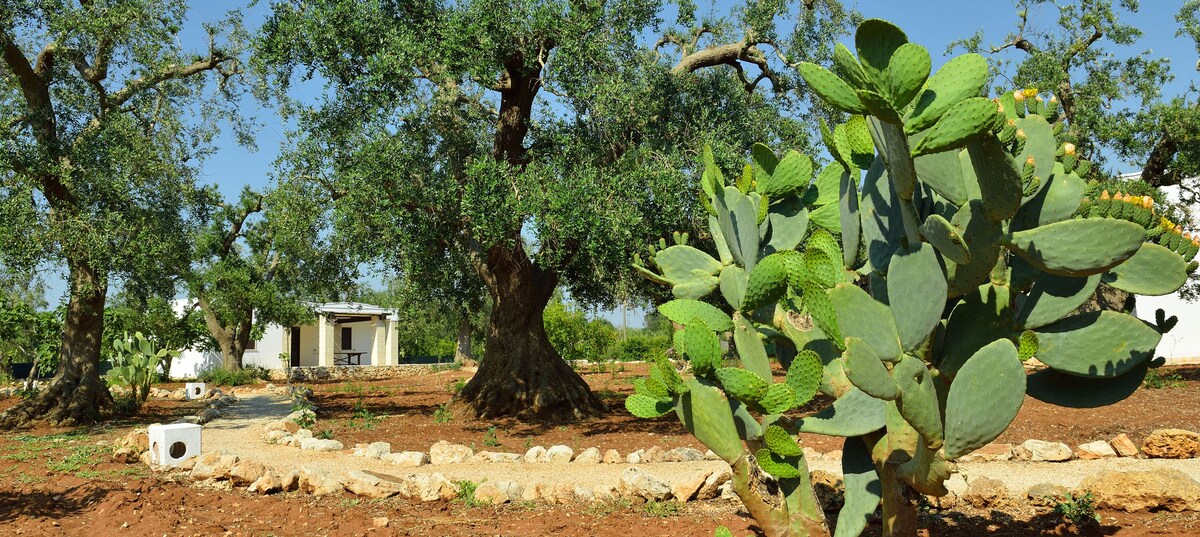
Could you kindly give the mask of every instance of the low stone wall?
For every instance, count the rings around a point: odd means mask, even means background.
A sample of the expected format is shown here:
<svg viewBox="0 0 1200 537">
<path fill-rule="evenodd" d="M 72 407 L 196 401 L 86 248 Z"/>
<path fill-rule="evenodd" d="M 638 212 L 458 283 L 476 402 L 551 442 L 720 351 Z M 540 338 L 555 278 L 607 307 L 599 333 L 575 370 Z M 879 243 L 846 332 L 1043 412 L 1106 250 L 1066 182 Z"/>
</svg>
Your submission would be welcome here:
<svg viewBox="0 0 1200 537">
<path fill-rule="evenodd" d="M 448 364 L 403 364 L 399 365 L 379 366 L 369 365 L 293 367 L 287 370 L 279 369 L 270 369 L 270 380 L 282 382 L 288 380 L 285 376 L 290 372 L 291 382 L 332 381 L 367 381 L 382 380 L 418 376 L 433 373 L 447 369 Z"/>
</svg>

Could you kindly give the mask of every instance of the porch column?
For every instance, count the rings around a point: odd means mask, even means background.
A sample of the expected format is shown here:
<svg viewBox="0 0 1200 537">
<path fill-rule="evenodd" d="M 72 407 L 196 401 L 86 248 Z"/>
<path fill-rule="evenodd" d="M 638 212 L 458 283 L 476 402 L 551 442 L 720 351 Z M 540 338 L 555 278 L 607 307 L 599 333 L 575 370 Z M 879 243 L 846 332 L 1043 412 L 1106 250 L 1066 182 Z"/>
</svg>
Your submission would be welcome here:
<svg viewBox="0 0 1200 537">
<path fill-rule="evenodd" d="M 398 342 L 397 321 L 389 316 L 384 318 L 387 328 L 386 347 L 385 351 L 386 361 L 387 365 L 398 365 Z"/>
<path fill-rule="evenodd" d="M 318 314 L 318 365 L 324 367 L 334 366 L 335 338 L 335 326 L 331 315 Z"/>
<path fill-rule="evenodd" d="M 372 316 L 372 325 L 374 329 L 372 343 L 371 357 L 370 360 L 371 365 L 388 365 L 385 352 L 387 341 L 386 319 L 381 316 Z"/>
</svg>

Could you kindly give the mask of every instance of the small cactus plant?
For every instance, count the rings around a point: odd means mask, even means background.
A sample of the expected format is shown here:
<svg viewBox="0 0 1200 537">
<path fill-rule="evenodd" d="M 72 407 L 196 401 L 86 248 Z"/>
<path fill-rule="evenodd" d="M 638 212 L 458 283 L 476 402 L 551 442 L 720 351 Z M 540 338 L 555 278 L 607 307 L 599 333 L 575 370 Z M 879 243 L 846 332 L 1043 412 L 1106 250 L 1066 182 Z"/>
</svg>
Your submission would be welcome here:
<svg viewBox="0 0 1200 537">
<path fill-rule="evenodd" d="M 705 158 L 701 202 L 711 213 L 709 226 L 720 260 L 681 243 L 655 252 L 651 266 L 636 266 L 645 277 L 672 286 L 676 298 L 659 309 L 682 328 L 675 333 L 675 351 L 692 365 L 687 379 L 666 358 L 659 359 L 625 404 L 634 415 L 653 418 L 674 411 L 688 430 L 733 467 L 734 489 L 766 535 L 829 535 L 810 482 L 797 432 L 845 436 L 843 456 L 846 495 L 834 536 L 858 535 L 882 503 L 884 536 L 916 535 L 916 497 L 944 495 L 955 460 L 995 440 L 1015 418 L 1025 395 L 1066 406 L 1100 406 L 1128 397 L 1146 375 L 1162 333 L 1175 324 L 1160 311 L 1154 326 L 1122 312 L 1091 310 L 1085 305 L 1102 284 L 1133 294 L 1174 293 L 1187 279 L 1190 238 L 1148 218 L 1146 201 L 1122 197 L 1099 212 L 1081 211 L 1088 186 L 1077 172 L 1084 163 L 1073 146 L 1056 141 L 1058 103 L 1029 88 L 993 99 L 980 98 L 987 76 L 987 61 L 973 53 L 954 58 L 931 76 L 929 53 L 885 20 L 865 20 L 856 33 L 857 56 L 839 43 L 831 70 L 804 62 L 798 69 L 810 88 L 828 103 L 852 115 L 850 122 L 820 131 L 833 160 L 810 185 L 811 160 L 793 152 L 778 160 L 766 146 L 756 146 L 742 179 L 727 187 L 712 158 Z M 820 391 L 835 400 L 816 414 L 800 417 L 791 412 Z M 1029 375 L 1021 363 L 1034 357 L 1049 367 Z M 728 309 L 699 301 L 719 289 Z M 772 373 L 768 347 L 785 370 L 780 382 Z M 722 354 L 719 338 L 729 337 L 733 356 Z M 818 212 L 838 212 L 814 227 Z"/>
</svg>

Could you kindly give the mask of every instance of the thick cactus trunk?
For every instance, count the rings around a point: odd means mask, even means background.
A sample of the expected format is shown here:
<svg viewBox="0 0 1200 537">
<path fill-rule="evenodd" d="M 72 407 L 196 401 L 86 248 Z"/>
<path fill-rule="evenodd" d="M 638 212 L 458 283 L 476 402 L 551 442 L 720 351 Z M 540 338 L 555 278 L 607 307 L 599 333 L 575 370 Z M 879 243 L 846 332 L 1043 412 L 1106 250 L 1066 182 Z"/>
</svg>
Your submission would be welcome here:
<svg viewBox="0 0 1200 537">
<path fill-rule="evenodd" d="M 885 464 L 877 467 L 883 489 L 882 508 L 882 537 L 916 537 L 918 533 L 917 508 L 916 497 L 918 493 L 897 477 L 895 465 Z"/>
<path fill-rule="evenodd" d="M 513 416 L 523 419 L 542 421 L 573 420 L 605 411 L 604 403 L 593 394 L 580 376 L 566 363 L 549 342 L 543 325 L 543 312 L 558 282 L 557 273 L 535 266 L 520 246 L 513 249 L 493 248 L 489 250 L 486 262 L 476 265 L 492 296 L 494 305 L 489 322 L 485 353 L 479 370 L 459 395 L 458 400 L 470 406 L 479 418 Z"/>
<path fill-rule="evenodd" d="M 57 374 L 37 396 L 19 403 L 0 415 L 0 428 L 26 427 L 42 420 L 51 425 L 65 426 L 95 423 L 101 418 L 101 413 L 112 407 L 112 398 L 99 373 L 99 361 L 104 323 L 103 314 L 108 282 L 103 274 L 85 262 L 69 261 L 71 294 L 64 322 Z"/>
</svg>

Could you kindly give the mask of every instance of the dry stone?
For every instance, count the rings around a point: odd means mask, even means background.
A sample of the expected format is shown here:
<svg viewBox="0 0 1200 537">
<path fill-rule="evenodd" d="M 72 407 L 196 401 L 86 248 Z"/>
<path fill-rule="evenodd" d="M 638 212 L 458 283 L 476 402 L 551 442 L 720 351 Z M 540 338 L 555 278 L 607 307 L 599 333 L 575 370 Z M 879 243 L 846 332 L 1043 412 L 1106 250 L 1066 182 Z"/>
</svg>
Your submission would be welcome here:
<svg viewBox="0 0 1200 537">
<path fill-rule="evenodd" d="M 400 494 L 403 483 L 387 479 L 358 470 L 352 470 L 346 474 L 345 488 L 350 492 L 357 495 L 375 499 L 386 498 Z"/>
<path fill-rule="evenodd" d="M 643 462 L 655 463 L 662 461 L 665 454 L 664 450 L 658 446 L 652 446 L 644 451 Z"/>
<path fill-rule="evenodd" d="M 112 460 L 117 463 L 128 464 L 137 463 L 140 458 L 140 453 L 135 448 L 122 446 L 116 449 L 112 456 Z"/>
<path fill-rule="evenodd" d="M 538 481 L 526 484 L 522 489 L 521 498 L 524 501 L 536 501 L 542 498 L 540 491 L 546 487 L 546 483 Z"/>
<path fill-rule="evenodd" d="M 1153 431 L 1143 442 L 1142 450 L 1148 457 L 1178 459 L 1200 457 L 1200 434 L 1182 429 L 1162 429 Z"/>
<path fill-rule="evenodd" d="M 293 433 L 293 434 L 297 439 L 302 440 L 306 439 L 313 438 L 313 434 L 311 430 L 302 428 Z"/>
<path fill-rule="evenodd" d="M 445 441 L 440 441 L 431 446 L 429 454 L 431 463 L 436 465 L 441 464 L 454 464 L 469 461 L 474 453 L 473 449 L 467 446 L 449 443 Z"/>
<path fill-rule="evenodd" d="M 1005 461 L 1013 459 L 1013 445 L 1005 443 L 994 443 L 988 444 L 973 452 L 963 456 L 958 459 L 959 462 L 978 462 Z"/>
<path fill-rule="evenodd" d="M 1003 482 L 985 477 L 979 477 L 972 480 L 969 487 L 962 496 L 963 501 L 978 509 L 1004 506 L 1008 501 L 1008 491 Z"/>
<path fill-rule="evenodd" d="M 513 481 L 485 481 L 478 486 L 475 491 L 475 500 L 482 503 L 495 504 L 501 504 L 520 499 L 522 490 L 520 485 Z"/>
<path fill-rule="evenodd" d="M 1051 442 L 1033 439 L 1029 439 L 1013 450 L 1016 459 L 1021 460 L 1029 460 L 1035 462 L 1058 462 L 1070 460 L 1073 456 L 1073 452 L 1069 446 L 1060 442 Z"/>
<path fill-rule="evenodd" d="M 649 500 L 661 501 L 666 499 L 671 493 L 671 487 L 663 480 L 638 467 L 628 467 L 621 473 L 621 484 L 624 493 L 631 496 L 637 496 Z"/>
<path fill-rule="evenodd" d="M 618 451 L 614 449 L 609 449 L 605 451 L 603 458 L 603 463 L 608 464 L 615 464 L 623 462 L 623 460 Z"/>
<path fill-rule="evenodd" d="M 833 461 L 841 461 L 843 454 L 842 450 L 833 450 L 824 454 L 823 454 L 822 458 L 826 460 Z"/>
<path fill-rule="evenodd" d="M 190 474 L 193 480 L 203 480 L 208 479 L 221 480 L 228 479 L 231 474 L 233 466 L 238 462 L 238 457 L 234 455 L 214 451 L 205 453 L 199 456 Z"/>
<path fill-rule="evenodd" d="M 449 500 L 456 497 L 458 491 L 457 486 L 440 473 L 419 473 L 405 476 L 402 483 L 401 495 L 410 498 L 415 498 L 424 501 Z"/>
<path fill-rule="evenodd" d="M 597 499 L 595 492 L 591 487 L 580 485 L 575 485 L 573 491 L 573 495 L 577 500 L 591 502 Z"/>
<path fill-rule="evenodd" d="M 704 454 L 705 460 L 721 460 L 717 454 L 711 450 L 707 450 Z"/>
<path fill-rule="evenodd" d="M 696 500 L 706 500 L 714 498 L 719 495 L 719 488 L 731 479 L 732 473 L 730 469 L 726 467 L 712 472 L 705 480 L 694 496 Z"/>
<path fill-rule="evenodd" d="M 641 449 L 630 453 L 626 457 L 626 462 L 630 464 L 639 464 L 645 462 L 649 462 L 645 455 L 645 451 Z"/>
<path fill-rule="evenodd" d="M 1117 453 L 1113 449 L 1108 442 L 1101 440 L 1082 444 L 1081 444 L 1075 452 L 1075 456 L 1079 459 L 1084 460 L 1091 460 L 1107 458 L 1113 458 L 1117 457 Z"/>
<path fill-rule="evenodd" d="M 293 437 L 286 431 L 281 429 L 279 430 L 275 430 L 269 431 L 266 435 L 266 440 L 270 443 L 279 444 L 284 439 Z"/>
<path fill-rule="evenodd" d="M 472 457 L 472 461 L 483 462 L 517 462 L 522 460 L 522 455 L 514 453 L 480 451 Z"/>
<path fill-rule="evenodd" d="M 282 480 L 278 474 L 272 469 L 267 469 L 265 473 L 246 488 L 250 492 L 260 494 L 270 494 L 282 491 L 283 487 Z"/>
<path fill-rule="evenodd" d="M 230 473 L 230 480 L 234 486 L 246 486 L 252 484 L 263 476 L 267 469 L 263 464 L 255 461 L 239 461 L 232 466 Z"/>
<path fill-rule="evenodd" d="M 576 456 L 573 462 L 587 464 L 596 464 L 601 462 L 601 455 L 599 449 L 594 447 L 591 447 L 586 449 Z"/>
<path fill-rule="evenodd" d="M 138 454 L 149 449 L 149 439 L 146 429 L 140 428 L 129 432 L 119 441 L 115 444 L 118 446 L 133 448 Z"/>
<path fill-rule="evenodd" d="M 524 455 L 524 459 L 526 463 L 537 463 L 546 461 L 546 449 L 542 446 L 532 446 Z"/>
<path fill-rule="evenodd" d="M 1042 483 L 1032 486 L 1027 490 L 1026 495 L 1032 505 L 1047 507 L 1052 507 L 1058 504 L 1070 492 L 1067 488 L 1059 484 L 1047 483 Z"/>
<path fill-rule="evenodd" d="M 338 478 L 325 471 L 307 467 L 300 470 L 298 482 L 298 490 L 305 493 L 319 496 L 339 493 L 345 489 L 343 482 Z"/>
<path fill-rule="evenodd" d="M 679 447 L 667 451 L 661 458 L 661 462 L 688 462 L 704 460 L 704 453 L 696 449 L 688 447 Z"/>
<path fill-rule="evenodd" d="M 309 438 L 301 440 L 301 449 L 317 451 L 339 451 L 345 448 L 342 443 L 336 440 L 330 439 Z"/>
<path fill-rule="evenodd" d="M 694 498 L 698 492 L 705 484 L 708 478 L 713 474 L 713 470 L 707 470 L 694 473 L 679 480 L 674 482 L 671 487 L 672 496 L 678 501 L 682 502 L 686 502 Z"/>
<path fill-rule="evenodd" d="M 1175 512 L 1187 510 L 1200 510 L 1200 483 L 1177 469 L 1159 469 L 1150 471 L 1107 472 L 1093 475 L 1084 479 L 1079 487 L 1079 491 L 1089 491 L 1093 493 L 1099 507 L 1130 511 L 1155 510 L 1164 509 Z"/>
<path fill-rule="evenodd" d="M 299 469 L 293 469 L 288 473 L 280 477 L 280 482 L 281 490 L 285 492 L 291 492 L 299 489 L 300 473 L 301 473 Z"/>
<path fill-rule="evenodd" d="M 374 459 L 381 459 L 382 457 L 391 453 L 391 445 L 387 442 L 375 442 L 368 444 L 357 444 L 353 453 L 356 456 L 364 457 Z"/>
<path fill-rule="evenodd" d="M 1126 433 L 1121 433 L 1112 439 L 1110 443 L 1116 452 L 1122 457 L 1135 457 L 1139 454 L 1139 450 Z"/>
<path fill-rule="evenodd" d="M 398 466 L 407 467 L 416 467 L 429 464 L 430 460 L 428 455 L 422 452 L 408 451 L 398 453 L 391 453 L 382 457 L 383 460 Z"/>
<path fill-rule="evenodd" d="M 570 447 L 563 445 L 556 445 L 549 448 L 546 452 L 546 461 L 552 463 L 570 463 L 575 453 Z"/>
</svg>

